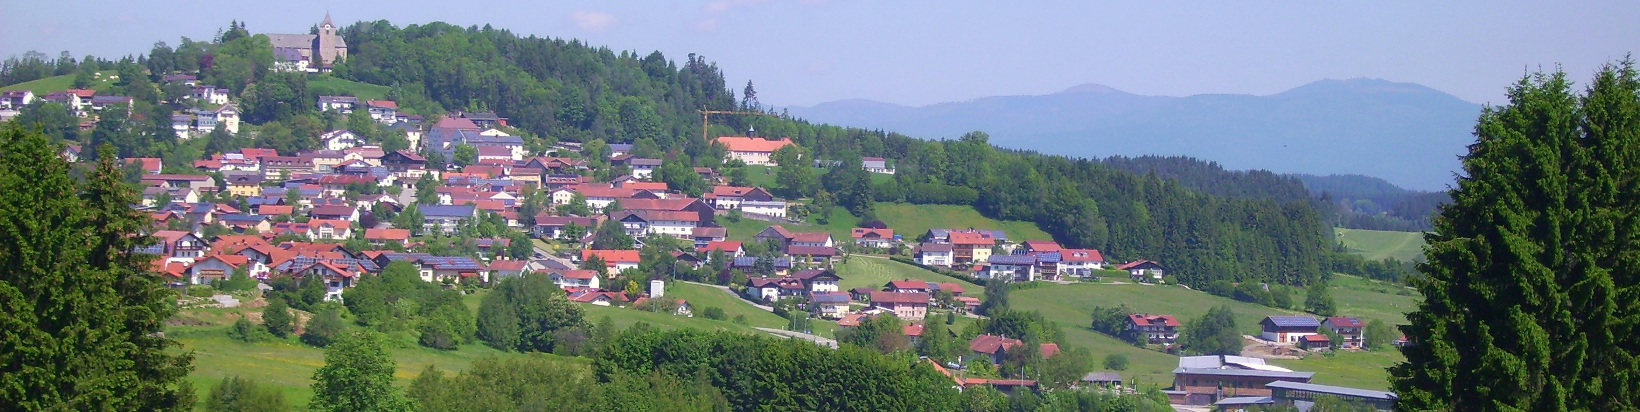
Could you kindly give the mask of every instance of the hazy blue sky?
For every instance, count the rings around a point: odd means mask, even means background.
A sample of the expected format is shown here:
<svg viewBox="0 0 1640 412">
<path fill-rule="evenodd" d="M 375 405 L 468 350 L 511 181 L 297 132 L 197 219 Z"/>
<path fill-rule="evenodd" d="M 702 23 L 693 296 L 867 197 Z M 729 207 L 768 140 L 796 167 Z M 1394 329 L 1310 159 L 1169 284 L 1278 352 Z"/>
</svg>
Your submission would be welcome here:
<svg viewBox="0 0 1640 412">
<path fill-rule="evenodd" d="M 104 56 L 145 53 L 157 39 L 174 45 L 180 36 L 207 40 L 232 19 L 246 21 L 253 32 L 304 32 L 329 10 L 338 24 L 384 19 L 399 25 L 440 21 L 463 25 L 490 25 L 523 34 L 586 39 L 592 44 L 645 52 L 658 49 L 676 61 L 692 51 L 719 63 L 736 89 L 753 79 L 765 104 L 806 105 L 852 97 L 915 105 L 997 95 L 1050 93 L 1083 83 L 1099 83 L 1134 93 L 1178 96 L 1205 93 L 1274 93 L 1323 78 L 1370 77 L 1425 84 L 1474 102 L 1500 102 L 1504 88 L 1530 69 L 1561 67 L 1582 81 L 1600 65 L 1640 47 L 1640 2 L 1595 3 L 1395 1 L 1365 2 L 1221 2 L 1207 5 L 1170 2 L 1034 2 L 763 0 L 578 2 L 570 1 L 404 1 L 386 2 L 286 0 L 264 1 L 80 1 L 0 0 L 0 56 L 33 50 Z"/>
</svg>

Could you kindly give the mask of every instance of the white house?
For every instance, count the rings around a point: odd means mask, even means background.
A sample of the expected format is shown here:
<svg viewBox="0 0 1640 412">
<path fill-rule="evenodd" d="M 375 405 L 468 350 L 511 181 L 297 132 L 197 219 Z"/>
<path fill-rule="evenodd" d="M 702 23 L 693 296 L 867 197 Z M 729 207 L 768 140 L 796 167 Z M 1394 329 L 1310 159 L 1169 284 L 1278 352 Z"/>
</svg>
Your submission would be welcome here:
<svg viewBox="0 0 1640 412">
<path fill-rule="evenodd" d="M 578 269 L 572 270 L 561 270 L 551 272 L 549 276 L 553 282 L 561 288 L 589 288 L 596 289 L 600 288 L 600 282 L 596 272 L 592 270 Z"/>
<path fill-rule="evenodd" d="M 771 159 L 772 153 L 783 147 L 794 144 L 790 139 L 784 139 L 772 140 L 755 137 L 743 137 L 725 136 L 718 137 L 715 141 L 727 148 L 726 160 L 739 160 L 749 165 L 776 165 Z"/>
<path fill-rule="evenodd" d="M 740 210 L 745 213 L 785 218 L 787 214 L 787 202 L 781 201 L 741 201 L 739 205 Z"/>
<path fill-rule="evenodd" d="M 945 243 L 924 243 L 917 248 L 916 256 L 920 264 L 928 266 L 950 266 L 953 261 L 953 248 L 951 244 Z"/>
<path fill-rule="evenodd" d="M 326 150 L 339 151 L 363 145 L 366 143 L 362 137 L 350 130 L 343 129 L 331 131 L 323 134 L 319 137 L 321 144 Z"/>
</svg>

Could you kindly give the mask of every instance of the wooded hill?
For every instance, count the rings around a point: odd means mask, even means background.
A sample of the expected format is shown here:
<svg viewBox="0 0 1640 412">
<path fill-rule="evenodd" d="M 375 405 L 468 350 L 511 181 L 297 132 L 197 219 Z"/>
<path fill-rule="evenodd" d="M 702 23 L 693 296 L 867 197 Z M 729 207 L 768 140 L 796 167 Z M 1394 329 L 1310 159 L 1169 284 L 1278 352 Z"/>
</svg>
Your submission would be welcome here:
<svg viewBox="0 0 1640 412">
<path fill-rule="evenodd" d="M 511 31 L 436 23 L 399 27 L 378 21 L 356 23 L 340 31 L 352 50 L 329 76 L 303 76 L 272 72 L 265 37 L 248 33 L 237 23 L 212 43 L 185 41 L 182 48 L 157 47 L 150 54 L 115 64 L 123 76 L 145 72 L 151 82 L 170 70 L 198 69 L 203 80 L 227 86 L 243 102 L 245 117 L 256 129 L 255 138 L 212 139 L 206 146 L 177 142 L 162 119 L 159 93 L 132 93 L 142 117 L 79 137 L 65 131 L 59 138 L 116 142 L 123 155 L 156 155 L 181 168 L 208 153 L 251 144 L 287 152 L 314 148 L 318 142 L 302 137 L 347 124 L 315 111 L 312 100 L 325 89 L 309 86 L 308 80 L 336 78 L 391 87 L 385 95 L 409 113 L 437 116 L 453 110 L 489 110 L 509 119 L 533 150 L 541 150 L 554 140 L 633 144 L 636 156 L 667 158 L 669 164 L 721 167 L 725 150 L 702 139 L 700 110 L 762 110 L 750 81 L 737 98 L 714 63 L 693 54 L 678 63 L 657 52 L 646 54 L 590 46 L 574 40 L 518 36 Z M 792 137 L 802 148 L 802 159 L 837 160 L 841 166 L 819 175 L 803 161 L 782 167 L 774 189 L 783 196 L 843 207 L 862 220 L 873 219 L 875 202 L 970 205 L 992 219 L 1033 221 L 1065 246 L 1099 248 L 1111 260 L 1151 259 L 1163 262 L 1185 283 L 1253 280 L 1300 284 L 1320 276 L 1334 248 L 1327 220 L 1296 187 L 1256 173 L 1227 172 L 1215 166 L 1184 173 L 1139 173 L 1120 161 L 1099 161 L 995 148 L 985 133 L 970 133 L 957 140 L 929 141 L 891 132 L 815 124 L 778 113 L 767 116 L 714 116 L 708 136 L 741 135 L 754 126 L 760 136 Z M 886 158 L 900 170 L 892 180 L 874 183 L 856 164 L 866 156 Z M 702 187 L 690 172 L 675 176 L 656 174 L 675 187 Z M 392 134 L 366 131 L 367 137 L 392 147 Z M 132 80 L 123 80 L 125 91 L 142 88 Z"/>
</svg>

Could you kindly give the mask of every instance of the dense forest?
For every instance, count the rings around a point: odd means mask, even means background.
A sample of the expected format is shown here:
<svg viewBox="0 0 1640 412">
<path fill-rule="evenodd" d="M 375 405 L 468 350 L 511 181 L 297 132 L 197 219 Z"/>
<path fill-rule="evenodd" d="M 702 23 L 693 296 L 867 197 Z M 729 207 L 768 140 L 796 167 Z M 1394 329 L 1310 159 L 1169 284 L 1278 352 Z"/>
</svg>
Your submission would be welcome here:
<svg viewBox="0 0 1640 412">
<path fill-rule="evenodd" d="M 1447 192 L 1426 192 L 1403 189 L 1379 178 L 1356 175 L 1331 175 L 1327 176 L 1293 175 L 1315 196 L 1332 211 L 1332 225 L 1356 229 L 1404 231 L 1429 231 L 1432 227 L 1431 219 L 1441 205 L 1450 201 Z"/>
</svg>

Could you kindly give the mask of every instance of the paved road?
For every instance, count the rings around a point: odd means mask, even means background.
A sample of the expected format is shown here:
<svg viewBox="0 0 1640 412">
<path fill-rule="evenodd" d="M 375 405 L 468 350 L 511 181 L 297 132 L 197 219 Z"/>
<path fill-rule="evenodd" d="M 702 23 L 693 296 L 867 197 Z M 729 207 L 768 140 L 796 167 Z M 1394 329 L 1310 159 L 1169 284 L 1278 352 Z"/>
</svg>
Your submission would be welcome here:
<svg viewBox="0 0 1640 412">
<path fill-rule="evenodd" d="M 771 328 L 755 327 L 756 329 L 776 335 L 784 338 L 809 340 L 818 344 L 832 348 L 837 348 L 839 344 L 835 340 L 815 335 L 797 332 Z"/>
</svg>

